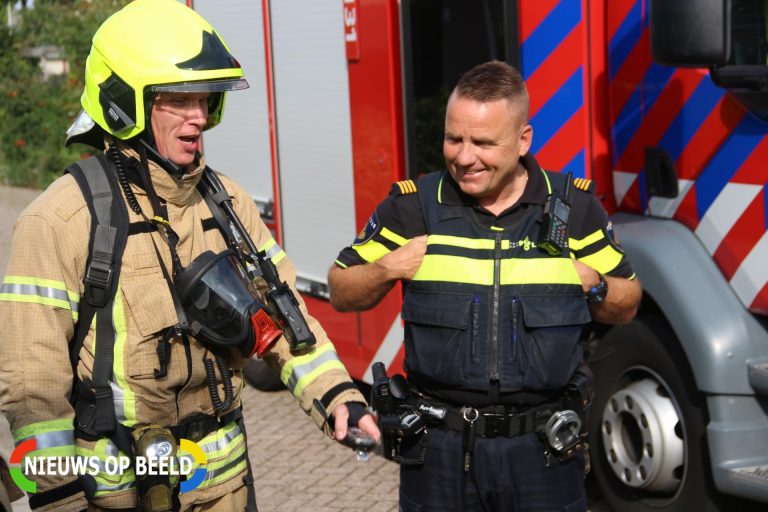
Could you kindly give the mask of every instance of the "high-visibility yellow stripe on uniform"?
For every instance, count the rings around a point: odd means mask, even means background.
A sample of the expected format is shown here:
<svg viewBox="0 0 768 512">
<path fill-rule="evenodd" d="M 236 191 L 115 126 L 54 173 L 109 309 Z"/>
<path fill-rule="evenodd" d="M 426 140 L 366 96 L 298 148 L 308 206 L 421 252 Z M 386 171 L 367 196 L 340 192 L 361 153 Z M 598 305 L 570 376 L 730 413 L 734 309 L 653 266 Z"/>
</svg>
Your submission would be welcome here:
<svg viewBox="0 0 768 512">
<path fill-rule="evenodd" d="M 618 266 L 623 256 L 619 251 L 618 251 L 609 245 L 593 254 L 579 258 L 580 261 L 599 272 L 604 274 L 609 272 Z"/>
<path fill-rule="evenodd" d="M 588 246 L 601 240 L 604 236 L 602 229 L 600 229 L 581 239 L 577 239 L 569 238 L 569 249 L 576 251 L 581 250 Z"/>
<path fill-rule="evenodd" d="M 322 374 L 328 371 L 336 369 L 345 370 L 345 368 L 339 359 L 335 349 L 332 344 L 328 343 L 315 348 L 307 354 L 295 357 L 286 363 L 281 372 L 280 379 L 292 393 L 295 397 L 300 398 L 305 387 Z"/>
<path fill-rule="evenodd" d="M 391 252 L 389 248 L 380 242 L 372 238 L 364 243 L 352 245 L 352 248 L 362 259 L 369 263 L 373 263 L 382 257 Z M 401 247 L 406 244 L 409 240 L 397 234 L 385 227 L 384 226 L 377 235 Z"/>
<path fill-rule="evenodd" d="M 36 439 L 36 450 L 30 453 L 29 457 L 60 457 L 71 456 L 75 454 L 74 439 L 74 429 L 72 417 L 67 419 L 59 419 L 29 424 L 13 431 L 12 434 L 16 445 L 32 438 Z"/>
<path fill-rule="evenodd" d="M 136 408 L 136 399 L 134 391 L 130 387 L 126 373 L 126 352 L 127 330 L 125 314 L 125 308 L 119 286 L 113 305 L 112 318 L 115 337 L 113 349 L 114 356 L 113 373 L 113 380 L 109 381 L 113 392 L 115 413 L 118 421 L 124 425 L 131 427 L 137 423 Z M 92 328 L 94 333 L 97 333 L 95 321 Z M 96 356 L 95 351 L 96 344 L 94 341 L 94 356 Z"/>
<path fill-rule="evenodd" d="M 271 259 L 276 266 L 283 258 L 285 258 L 286 254 L 273 238 L 271 239 L 263 245 L 259 250 L 265 252 L 267 257 Z"/>
<path fill-rule="evenodd" d="M 488 259 L 481 260 L 460 256 L 429 254 L 424 257 L 420 267 L 412 281 L 434 281 L 463 283 L 489 286 L 493 285 L 494 275 L 494 260 Z M 565 258 L 535 258 L 531 259 L 511 258 L 501 259 L 501 285 L 534 284 L 582 284 L 572 262 Z"/>
<path fill-rule="evenodd" d="M 409 240 L 397 234 L 385 227 L 383 227 L 380 233 L 382 237 L 396 244 L 401 247 L 406 244 Z"/>
<path fill-rule="evenodd" d="M 72 312 L 73 320 L 77 322 L 80 297 L 78 293 L 67 290 L 65 283 L 61 281 L 24 276 L 15 276 L 9 275 L 4 278 L 0 290 L 0 301 L 32 303 L 61 308 Z"/>
<path fill-rule="evenodd" d="M 468 249 L 491 250 L 495 248 L 495 240 L 489 239 L 474 239 L 448 235 L 428 235 L 427 245 L 443 245 Z M 509 249 L 510 245 L 510 240 L 501 240 L 501 249 L 504 250 Z"/>
<path fill-rule="evenodd" d="M 353 245 L 352 248 L 360 257 L 368 263 L 373 263 L 390 252 L 392 252 L 386 246 L 374 240 L 369 240 L 363 244 L 357 245 Z"/>
<path fill-rule="evenodd" d="M 203 488 L 213 486 L 223 482 L 246 469 L 247 450 L 243 433 L 236 422 L 232 422 L 200 440 L 197 444 L 206 456 L 207 462 L 205 466 L 206 475 L 198 488 Z M 184 450 L 179 450 L 180 457 L 186 457 L 188 453 Z M 193 459 L 193 471 L 197 466 Z"/>
<path fill-rule="evenodd" d="M 129 468 L 121 472 L 115 472 L 113 468 L 111 473 L 107 472 L 106 461 L 109 458 L 116 458 L 120 459 L 130 457 L 118 449 L 116 445 L 110 440 L 106 438 L 102 438 L 97 441 L 93 449 L 89 449 L 82 446 L 76 446 L 76 453 L 78 457 L 95 457 L 98 461 L 99 472 L 93 476 L 96 483 L 96 496 L 101 496 L 131 488 L 136 486 L 136 478 L 133 468 Z"/>
</svg>

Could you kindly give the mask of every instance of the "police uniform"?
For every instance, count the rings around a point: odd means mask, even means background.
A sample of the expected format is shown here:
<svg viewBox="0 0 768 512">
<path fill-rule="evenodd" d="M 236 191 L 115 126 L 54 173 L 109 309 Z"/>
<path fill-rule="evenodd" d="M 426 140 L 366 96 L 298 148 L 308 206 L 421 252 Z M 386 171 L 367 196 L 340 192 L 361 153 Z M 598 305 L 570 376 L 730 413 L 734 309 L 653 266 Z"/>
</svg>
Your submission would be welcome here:
<svg viewBox="0 0 768 512">
<path fill-rule="evenodd" d="M 75 335 L 89 246 L 91 216 L 79 188 L 70 174 L 59 178 L 21 214 L 14 228 L 11 257 L 0 290 L 0 395 L 16 444 L 35 438 L 38 456 L 95 456 L 103 460 L 119 451 L 110 438 L 88 441 L 73 436 L 73 410 L 68 399 L 73 380 L 68 345 Z M 157 348 L 161 332 L 178 322 L 171 292 L 158 260 L 158 251 L 167 270 L 172 266 L 169 247 L 157 230 L 131 230 L 123 256 L 118 288 L 113 310 L 114 336 L 114 361 L 111 383 L 117 420 L 128 428 L 148 425 L 175 426 L 198 414 L 221 417 L 241 405 L 242 369 L 248 362 L 234 349 L 225 357 L 233 372 L 234 399 L 230 410 L 214 411 L 203 362 L 208 350 L 192 336 L 186 345 L 180 337 L 173 338 L 167 377 L 155 378 L 154 371 L 159 367 Z M 263 223 L 251 196 L 225 176 L 220 176 L 236 211 L 255 243 L 276 265 L 281 278 L 289 284 L 318 343 L 302 355 L 293 355 L 283 336 L 265 356 L 307 414 L 330 434 L 324 415 L 343 402 L 366 402 L 353 383 L 321 325 L 309 315 L 295 287 L 295 268 Z M 228 248 L 197 188 L 205 163 L 201 157 L 197 169 L 178 180 L 150 160 L 149 173 L 157 195 L 167 209 L 169 224 L 179 236 L 177 251 L 184 268 L 204 251 L 220 252 Z M 182 508 L 216 501 L 243 488 L 247 453 L 244 436 L 236 422 L 222 424 L 197 441 L 207 458 L 205 478 L 197 489 L 180 495 Z M 95 478 L 95 494 L 90 501 L 99 507 L 116 508 L 137 507 L 136 483 L 132 470 L 118 476 L 100 472 Z M 78 356 L 77 372 L 81 380 L 92 377 L 96 330 L 93 323 Z M 73 476 L 35 476 L 38 494 L 64 488 L 74 480 Z M 81 492 L 40 508 L 60 511 L 81 510 L 87 506 Z M 143 212 L 153 211 L 146 192 L 135 183 L 130 185 Z M 129 208 L 129 220 L 132 226 L 146 225 L 142 218 Z M 139 156 L 120 142 L 122 153 L 135 164 Z M 218 391 L 224 397 L 221 375 L 216 371 Z"/>
<path fill-rule="evenodd" d="M 545 202 L 553 188 L 563 192 L 564 177 L 543 171 L 530 154 L 521 159 L 529 179 L 519 202 L 498 215 L 491 214 L 463 192 L 447 173 L 426 175 L 417 182 L 397 182 L 353 243 L 341 252 L 335 264 L 343 267 L 373 262 L 419 235 L 428 234 L 426 254 L 414 278 L 404 285 L 402 317 L 405 322 L 405 366 L 410 384 L 419 394 L 449 405 L 452 411 L 443 425 L 427 430 L 425 464 L 401 467 L 400 503 L 404 510 L 474 510 L 487 507 L 498 510 L 547 510 L 570 503 L 575 511 L 585 509 L 582 455 L 563 462 L 547 455 L 539 436 L 542 419 L 560 408 L 564 389 L 583 360 L 579 336 L 591 319 L 579 276 L 570 258 L 576 258 L 605 275 L 634 278 L 633 270 L 616 240 L 604 209 L 593 195 L 591 181 L 579 178 L 573 181 L 568 229 L 569 249 L 553 256 L 537 246 Z M 461 419 L 461 411 L 473 411 Z"/>
</svg>

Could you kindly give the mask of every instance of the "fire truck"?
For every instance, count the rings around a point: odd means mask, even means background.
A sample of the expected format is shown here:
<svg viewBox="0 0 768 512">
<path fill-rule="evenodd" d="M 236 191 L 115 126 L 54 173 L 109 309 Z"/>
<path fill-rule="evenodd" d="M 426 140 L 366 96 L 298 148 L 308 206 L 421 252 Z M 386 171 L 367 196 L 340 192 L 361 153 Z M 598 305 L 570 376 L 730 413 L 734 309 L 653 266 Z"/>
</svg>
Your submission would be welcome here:
<svg viewBox="0 0 768 512">
<path fill-rule="evenodd" d="M 311 313 L 321 321 L 354 378 L 370 383 L 372 362 L 383 361 L 391 373 L 402 371 L 401 289 L 395 289 L 374 310 L 356 314 L 334 312 L 327 300 L 327 271 L 341 248 L 349 244 L 394 182 L 441 169 L 443 116 L 446 99 L 461 73 L 481 62 L 498 58 L 521 69 L 531 98 L 530 121 L 534 131 L 532 151 L 543 167 L 591 179 L 645 290 L 638 319 L 621 327 L 596 326 L 584 344 L 597 381 L 589 428 L 593 484 L 616 512 L 736 510 L 737 499 L 768 503 L 768 123 L 768 1 L 748 0 L 288 0 L 252 2 L 187 1 L 219 29 L 243 67 L 251 89 L 227 96 L 227 121 L 205 136 L 204 149 L 210 163 L 248 188 L 278 240 L 297 266 L 300 289 Z"/>
</svg>

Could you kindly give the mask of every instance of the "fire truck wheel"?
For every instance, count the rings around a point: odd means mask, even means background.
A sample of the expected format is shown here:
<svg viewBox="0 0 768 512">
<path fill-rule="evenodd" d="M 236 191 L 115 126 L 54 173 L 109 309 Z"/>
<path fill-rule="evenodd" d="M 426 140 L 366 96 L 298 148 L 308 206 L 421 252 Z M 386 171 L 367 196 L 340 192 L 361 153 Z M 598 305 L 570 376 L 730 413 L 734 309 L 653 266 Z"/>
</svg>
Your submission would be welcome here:
<svg viewBox="0 0 768 512">
<path fill-rule="evenodd" d="M 257 359 L 251 359 L 243 371 L 244 380 L 253 387 L 261 391 L 276 391 L 285 389 L 284 385 L 277 374 L 265 361 Z"/>
<path fill-rule="evenodd" d="M 705 436 L 706 414 L 704 398 L 693 386 L 694 381 L 687 361 L 669 326 L 660 318 L 646 316 L 610 330 L 590 356 L 590 365 L 595 375 L 595 398 L 590 411 L 589 428 L 593 483 L 600 494 L 616 512 L 685 512 L 692 511 L 703 512 L 720 510 L 718 497 L 710 475 L 707 445 Z"/>
</svg>

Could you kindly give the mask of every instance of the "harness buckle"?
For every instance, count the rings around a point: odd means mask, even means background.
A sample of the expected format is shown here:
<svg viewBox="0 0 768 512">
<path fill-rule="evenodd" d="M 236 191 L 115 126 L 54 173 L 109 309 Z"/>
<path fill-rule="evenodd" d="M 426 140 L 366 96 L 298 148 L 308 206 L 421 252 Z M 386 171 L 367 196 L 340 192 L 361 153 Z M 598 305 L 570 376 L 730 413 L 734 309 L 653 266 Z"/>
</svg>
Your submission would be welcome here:
<svg viewBox="0 0 768 512">
<path fill-rule="evenodd" d="M 91 260 L 86 270 L 86 274 L 84 280 L 89 303 L 95 307 L 103 307 L 109 299 L 107 292 L 111 284 L 113 274 L 113 270 L 111 262 L 94 256 Z"/>
</svg>

